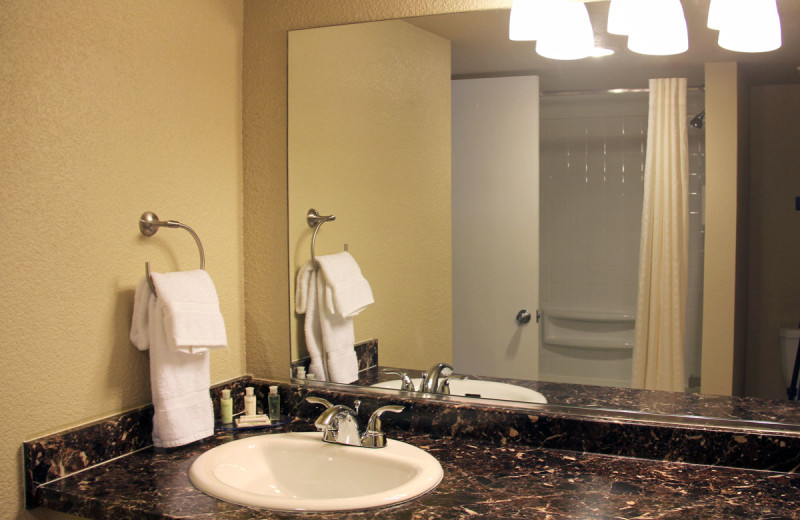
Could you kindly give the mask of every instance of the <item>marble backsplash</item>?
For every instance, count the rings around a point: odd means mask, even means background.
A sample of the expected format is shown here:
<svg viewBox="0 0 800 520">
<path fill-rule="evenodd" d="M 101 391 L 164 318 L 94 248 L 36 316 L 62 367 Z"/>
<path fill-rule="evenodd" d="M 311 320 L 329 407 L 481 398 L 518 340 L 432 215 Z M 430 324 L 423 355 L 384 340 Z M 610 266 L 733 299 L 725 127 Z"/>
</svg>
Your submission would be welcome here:
<svg viewBox="0 0 800 520">
<path fill-rule="evenodd" d="M 269 384 L 279 384 L 283 413 L 299 420 L 310 420 L 320 413 L 319 406 L 306 403 L 305 397 L 312 395 L 323 397 L 337 404 L 353 405 L 355 400 L 361 400 L 360 415 L 365 418 L 375 409 L 386 404 L 401 404 L 407 408 L 403 413 L 388 417 L 383 426 L 387 432 L 400 431 L 426 435 L 433 439 L 451 437 L 466 440 L 472 439 L 499 446 L 528 446 L 648 459 L 789 472 L 796 471 L 800 464 L 800 433 L 750 431 L 739 428 L 704 427 L 663 422 L 602 417 L 582 417 L 536 405 L 470 402 L 425 399 L 407 394 L 342 386 L 335 389 L 313 381 L 298 385 L 258 380 L 246 376 L 212 387 L 211 393 L 217 415 L 220 392 L 224 388 L 232 389 L 235 411 L 243 408 L 244 386 L 254 386 L 259 403 L 265 402 Z M 23 450 L 28 507 L 36 506 L 35 490 L 38 485 L 150 446 L 150 432 L 152 425 L 152 407 L 148 406 L 63 432 L 24 443 Z"/>
</svg>

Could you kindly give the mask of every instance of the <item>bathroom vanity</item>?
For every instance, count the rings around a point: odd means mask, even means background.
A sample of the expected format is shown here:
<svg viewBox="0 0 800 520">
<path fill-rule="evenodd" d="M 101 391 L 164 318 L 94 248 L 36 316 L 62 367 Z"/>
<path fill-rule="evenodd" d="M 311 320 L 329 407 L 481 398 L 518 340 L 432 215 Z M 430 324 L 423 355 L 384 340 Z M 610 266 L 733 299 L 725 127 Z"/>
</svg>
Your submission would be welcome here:
<svg viewBox="0 0 800 520">
<path fill-rule="evenodd" d="M 181 448 L 161 451 L 148 446 L 151 411 L 147 408 L 24 444 L 29 507 L 48 508 L 89 518 L 153 519 L 157 518 L 274 519 L 298 517 L 298 514 L 243 507 L 207 496 L 193 487 L 187 474 L 195 459 L 213 447 L 239 438 L 288 431 L 314 431 L 313 421 L 321 409 L 304 401 L 309 394 L 350 406 L 360 399 L 362 420 L 381 405 L 400 404 L 407 410 L 383 419 L 388 440 L 398 439 L 425 450 L 440 462 L 445 476 L 433 491 L 412 501 L 387 508 L 344 512 L 306 513 L 302 516 L 325 519 L 380 518 L 392 519 L 473 518 L 794 518 L 800 504 L 800 437 L 798 433 L 650 421 L 603 415 L 578 417 L 533 404 L 485 402 L 480 400 L 412 397 L 385 390 L 281 383 L 280 391 L 285 413 L 294 417 L 291 423 L 271 429 L 242 432 L 218 431 L 213 438 Z M 270 382 L 243 378 L 212 389 L 216 396 L 223 386 L 233 389 L 234 401 L 242 399 L 245 384 L 256 386 L 256 395 L 265 396 Z"/>
</svg>

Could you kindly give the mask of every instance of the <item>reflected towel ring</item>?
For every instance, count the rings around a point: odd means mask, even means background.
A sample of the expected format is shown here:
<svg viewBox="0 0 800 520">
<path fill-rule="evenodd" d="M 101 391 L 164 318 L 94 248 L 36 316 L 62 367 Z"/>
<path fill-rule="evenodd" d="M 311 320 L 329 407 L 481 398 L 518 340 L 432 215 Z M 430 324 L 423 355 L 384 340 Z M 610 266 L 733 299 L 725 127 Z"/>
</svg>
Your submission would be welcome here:
<svg viewBox="0 0 800 520">
<path fill-rule="evenodd" d="M 198 247 L 200 256 L 200 268 L 205 270 L 205 258 L 203 246 L 198 236 L 194 230 L 186 225 L 174 220 L 160 221 L 155 213 L 148 211 L 142 214 L 139 221 L 139 227 L 141 234 L 147 237 L 153 236 L 157 232 L 159 227 L 182 228 L 189 232 L 194 239 Z M 150 268 L 150 262 L 146 262 L 146 275 L 149 287 L 156 295 L 156 290 L 152 280 Z"/>
<path fill-rule="evenodd" d="M 335 220 L 335 215 L 322 216 L 313 208 L 307 212 L 307 222 L 309 227 L 314 228 L 311 244 L 311 257 L 312 265 L 316 271 L 318 267 L 315 258 L 315 240 L 320 227 L 326 222 Z"/>
</svg>

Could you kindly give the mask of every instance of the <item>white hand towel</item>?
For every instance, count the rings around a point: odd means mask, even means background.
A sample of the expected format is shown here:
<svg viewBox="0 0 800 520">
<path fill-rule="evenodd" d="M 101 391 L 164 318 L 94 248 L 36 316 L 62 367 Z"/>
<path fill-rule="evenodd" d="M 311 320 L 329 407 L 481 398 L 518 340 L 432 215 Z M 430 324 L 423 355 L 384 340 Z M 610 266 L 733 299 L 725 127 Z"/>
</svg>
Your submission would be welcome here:
<svg viewBox="0 0 800 520">
<path fill-rule="evenodd" d="M 164 327 L 168 343 L 171 348 L 190 353 L 198 353 L 221 347 L 227 347 L 226 331 L 223 318 L 220 311 L 218 298 L 213 282 L 207 272 L 203 270 L 163 273 L 152 273 L 152 279 L 160 302 L 164 303 Z"/>
<path fill-rule="evenodd" d="M 179 446 L 213 435 L 213 408 L 209 393 L 210 377 L 208 348 L 219 346 L 218 329 L 209 340 L 203 340 L 195 333 L 190 344 L 185 344 L 182 339 L 187 330 L 195 330 L 181 320 L 188 320 L 188 316 L 169 308 L 164 298 L 154 296 L 144 278 L 137 287 L 134 303 L 134 311 L 130 336 L 131 340 L 138 349 L 150 351 L 150 367 L 151 389 L 154 410 L 153 425 L 153 442 L 155 446 L 167 448 Z M 183 273 L 158 274 L 163 283 L 155 285 L 160 296 L 164 292 L 171 295 L 174 301 L 188 301 L 176 280 L 188 281 L 192 278 L 180 276 L 172 277 Z M 167 334 L 165 326 L 168 315 L 171 323 L 178 323 L 178 331 Z M 185 287 L 185 294 L 191 295 L 197 293 L 197 287 Z M 208 312 L 200 312 L 194 319 L 204 319 L 208 317 Z M 181 345 L 180 349 L 175 346 L 176 338 L 169 335 L 176 336 Z"/>
<path fill-rule="evenodd" d="M 327 380 L 336 383 L 352 383 L 358 379 L 358 363 L 354 348 L 355 343 L 353 318 L 349 317 L 345 318 L 338 314 L 329 312 L 328 308 L 324 301 L 327 287 L 324 277 L 317 273 L 317 311 L 319 315 L 319 320 L 325 364 L 327 371 Z"/>
<path fill-rule="evenodd" d="M 322 333 L 317 301 L 317 275 L 310 262 L 302 266 L 298 272 L 296 282 L 295 309 L 298 314 L 305 314 L 304 331 L 306 345 L 311 361 L 307 373 L 314 374 L 317 380 L 327 381 L 327 373 L 323 351 Z"/>
<path fill-rule="evenodd" d="M 319 268 L 325 279 L 327 287 L 325 300 L 329 312 L 338 314 L 345 318 L 355 316 L 366 307 L 374 302 L 372 291 L 368 281 L 364 278 L 360 269 L 354 258 L 347 251 L 336 254 L 317 257 Z"/>
</svg>

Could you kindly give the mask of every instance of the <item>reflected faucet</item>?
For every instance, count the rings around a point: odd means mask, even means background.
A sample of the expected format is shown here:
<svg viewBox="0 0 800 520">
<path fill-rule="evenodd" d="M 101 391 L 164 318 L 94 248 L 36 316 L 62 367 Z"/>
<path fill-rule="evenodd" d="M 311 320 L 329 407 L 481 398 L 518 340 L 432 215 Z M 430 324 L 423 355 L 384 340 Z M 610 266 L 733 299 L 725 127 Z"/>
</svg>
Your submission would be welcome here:
<svg viewBox="0 0 800 520">
<path fill-rule="evenodd" d="M 438 363 L 431 368 L 428 372 L 422 375 L 421 391 L 428 393 L 443 393 L 443 386 L 447 379 L 440 381 L 440 378 L 448 376 L 452 374 L 453 368 L 451 365 L 444 363 Z M 442 373 L 447 370 L 447 373 Z M 449 385 L 448 387 L 448 394 L 449 392 Z"/>
</svg>

